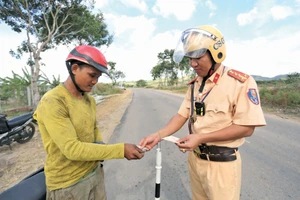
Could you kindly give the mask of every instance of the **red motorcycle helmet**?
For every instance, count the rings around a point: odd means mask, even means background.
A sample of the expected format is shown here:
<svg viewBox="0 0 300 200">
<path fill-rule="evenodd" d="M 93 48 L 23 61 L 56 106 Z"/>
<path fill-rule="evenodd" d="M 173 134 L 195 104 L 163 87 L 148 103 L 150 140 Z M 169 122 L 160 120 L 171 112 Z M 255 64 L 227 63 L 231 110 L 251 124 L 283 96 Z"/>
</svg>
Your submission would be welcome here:
<svg viewBox="0 0 300 200">
<path fill-rule="evenodd" d="M 66 60 L 67 65 L 69 72 L 70 70 L 69 68 L 71 67 L 70 62 L 74 60 L 82 62 L 92 66 L 102 72 L 108 75 L 108 70 L 106 58 L 104 56 L 98 49 L 92 46 L 86 45 L 82 45 L 75 47 L 69 54 Z"/>
</svg>

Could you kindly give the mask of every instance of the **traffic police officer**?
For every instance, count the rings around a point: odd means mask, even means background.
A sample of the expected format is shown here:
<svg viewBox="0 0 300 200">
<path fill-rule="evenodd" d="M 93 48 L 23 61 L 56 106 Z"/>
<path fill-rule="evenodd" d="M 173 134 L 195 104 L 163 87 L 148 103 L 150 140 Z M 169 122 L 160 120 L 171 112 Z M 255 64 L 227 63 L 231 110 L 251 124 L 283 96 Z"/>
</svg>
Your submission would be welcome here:
<svg viewBox="0 0 300 200">
<path fill-rule="evenodd" d="M 240 195 L 241 181 L 241 158 L 238 148 L 244 143 L 245 139 L 253 134 L 255 127 L 264 126 L 266 124 L 260 104 L 259 94 L 255 80 L 251 76 L 230 68 L 222 64 L 226 56 L 226 43 L 224 38 L 220 31 L 212 26 L 206 25 L 188 29 L 182 33 L 179 43 L 174 52 L 173 60 L 179 64 L 184 57 L 189 58 L 190 65 L 196 73 L 197 77 L 188 83 L 190 86 L 182 103 L 177 113 L 164 128 L 142 139 L 138 145 L 151 149 L 163 138 L 176 132 L 188 121 L 190 133 L 186 137 L 179 139 L 177 145 L 182 152 L 189 151 L 188 160 L 188 165 L 190 176 L 190 181 L 193 200 L 207 199 L 216 200 L 239 199 Z"/>
</svg>

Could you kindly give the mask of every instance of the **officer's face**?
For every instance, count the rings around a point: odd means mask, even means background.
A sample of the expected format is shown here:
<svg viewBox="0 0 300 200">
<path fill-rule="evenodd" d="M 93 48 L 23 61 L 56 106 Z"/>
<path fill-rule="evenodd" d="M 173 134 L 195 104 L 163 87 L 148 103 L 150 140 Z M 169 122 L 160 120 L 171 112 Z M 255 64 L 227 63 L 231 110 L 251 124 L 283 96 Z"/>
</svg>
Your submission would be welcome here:
<svg viewBox="0 0 300 200">
<path fill-rule="evenodd" d="M 102 72 L 91 66 L 87 65 L 83 65 L 79 66 L 76 64 L 74 64 L 78 66 L 72 66 L 73 71 L 72 71 L 75 76 L 75 78 L 76 82 L 81 89 L 86 92 L 90 92 L 91 91 L 93 86 L 98 82 L 98 78 L 102 75 Z"/>
<path fill-rule="evenodd" d="M 212 65 L 212 61 L 210 56 L 208 52 L 206 52 L 202 57 L 198 58 L 189 58 L 189 62 L 190 66 L 194 69 L 198 76 L 205 77 L 208 73 Z"/>
</svg>

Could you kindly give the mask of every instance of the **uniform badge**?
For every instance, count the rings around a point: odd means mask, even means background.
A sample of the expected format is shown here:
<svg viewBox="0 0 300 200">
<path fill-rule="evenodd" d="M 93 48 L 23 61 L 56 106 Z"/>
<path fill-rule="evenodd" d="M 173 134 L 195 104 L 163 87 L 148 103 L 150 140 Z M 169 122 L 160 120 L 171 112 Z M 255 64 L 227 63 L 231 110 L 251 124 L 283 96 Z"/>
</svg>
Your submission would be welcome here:
<svg viewBox="0 0 300 200">
<path fill-rule="evenodd" d="M 258 95 L 256 89 L 251 88 L 247 93 L 247 95 L 250 101 L 256 105 L 260 104 L 259 103 L 259 100 Z"/>
</svg>

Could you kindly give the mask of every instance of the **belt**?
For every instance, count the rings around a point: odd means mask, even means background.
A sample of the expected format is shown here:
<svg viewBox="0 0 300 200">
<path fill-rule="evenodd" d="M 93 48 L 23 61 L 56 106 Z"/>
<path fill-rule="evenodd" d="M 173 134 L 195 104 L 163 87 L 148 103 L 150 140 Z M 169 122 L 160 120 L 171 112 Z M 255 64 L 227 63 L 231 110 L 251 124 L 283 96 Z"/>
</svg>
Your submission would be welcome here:
<svg viewBox="0 0 300 200">
<path fill-rule="evenodd" d="M 198 153 L 198 152 L 194 150 L 195 155 L 201 159 L 205 160 L 214 161 L 225 162 L 229 161 L 233 161 L 237 158 L 235 154 L 238 149 L 239 148 L 232 148 L 217 146 L 209 146 L 203 145 L 199 147 L 201 153 Z"/>
<path fill-rule="evenodd" d="M 101 162 L 100 165 L 96 167 L 91 171 L 79 180 L 79 182 L 83 181 L 95 175 L 96 174 L 96 170 L 98 167 L 102 168 L 103 166 L 103 165 Z"/>
<path fill-rule="evenodd" d="M 239 148 L 232 148 L 221 146 L 210 145 L 210 146 L 205 145 L 201 145 L 200 147 L 199 145 L 200 152 L 206 154 L 214 154 L 229 155 L 234 153 L 239 150 L 237 149 Z"/>
</svg>

